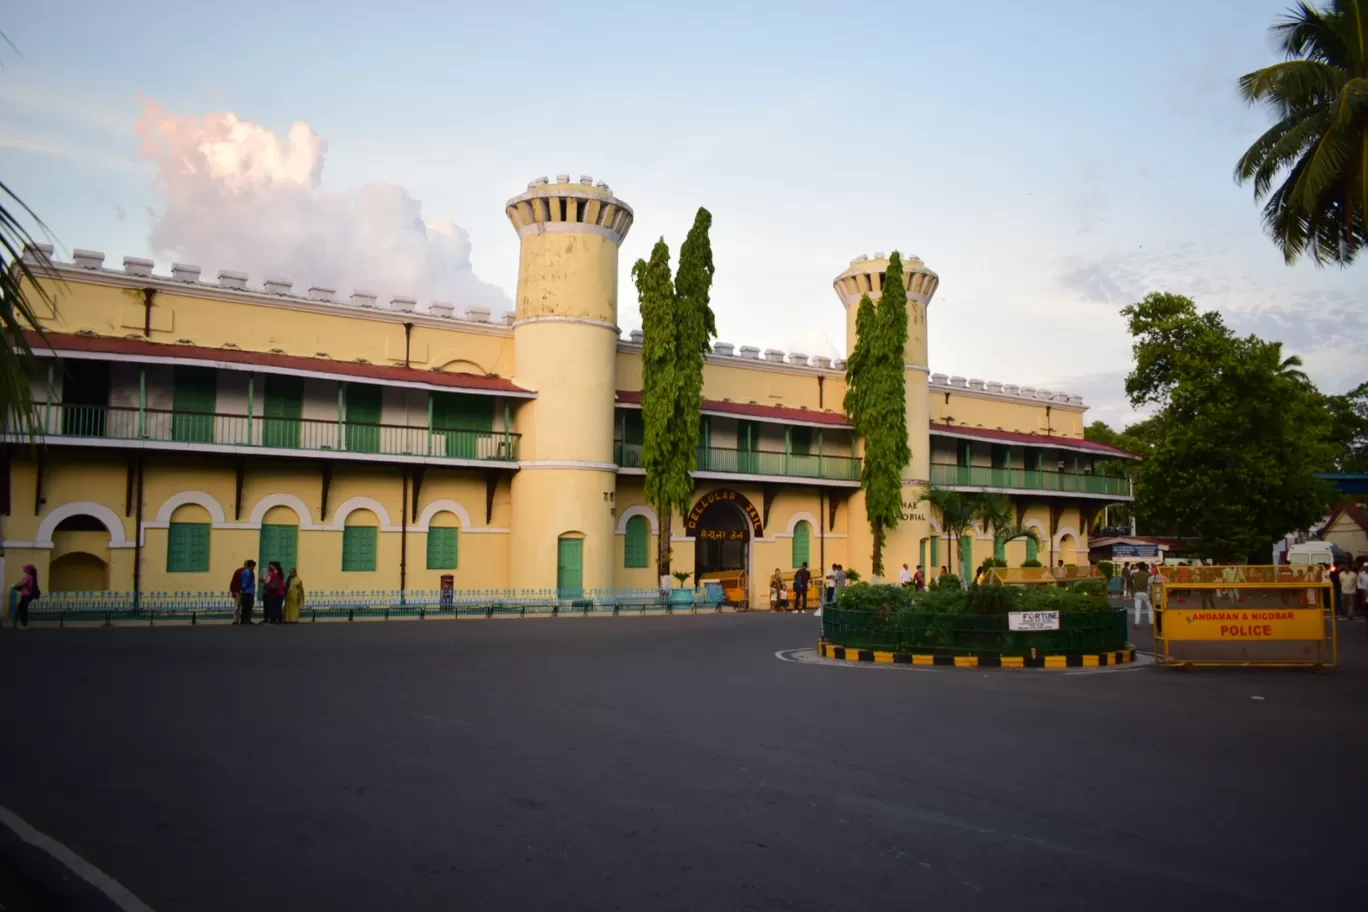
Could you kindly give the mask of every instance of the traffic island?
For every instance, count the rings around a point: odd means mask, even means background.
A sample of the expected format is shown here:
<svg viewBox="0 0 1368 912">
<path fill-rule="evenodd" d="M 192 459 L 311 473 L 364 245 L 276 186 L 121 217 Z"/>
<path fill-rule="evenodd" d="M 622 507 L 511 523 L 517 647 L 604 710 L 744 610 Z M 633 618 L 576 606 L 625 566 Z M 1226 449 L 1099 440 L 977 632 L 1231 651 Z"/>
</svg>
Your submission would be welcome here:
<svg viewBox="0 0 1368 912">
<path fill-rule="evenodd" d="M 1127 615 L 1108 606 L 1104 587 L 1081 582 L 1075 589 L 1024 590 L 1006 586 L 942 587 L 922 592 L 898 586 L 857 584 L 843 590 L 837 604 L 823 609 L 818 654 L 827 659 L 890 664 L 980 668 L 1077 668 L 1104 667 L 1135 662 L 1136 650 L 1130 642 Z"/>
<path fill-rule="evenodd" d="M 1048 668 L 1053 669 L 1103 667 L 1134 663 L 1137 651 L 1132 647 L 1099 653 L 1079 653 L 1023 655 L 986 654 L 960 655 L 887 651 L 845 647 L 821 640 L 818 644 L 819 655 L 823 658 L 856 662 L 904 665 L 974 668 Z"/>
</svg>

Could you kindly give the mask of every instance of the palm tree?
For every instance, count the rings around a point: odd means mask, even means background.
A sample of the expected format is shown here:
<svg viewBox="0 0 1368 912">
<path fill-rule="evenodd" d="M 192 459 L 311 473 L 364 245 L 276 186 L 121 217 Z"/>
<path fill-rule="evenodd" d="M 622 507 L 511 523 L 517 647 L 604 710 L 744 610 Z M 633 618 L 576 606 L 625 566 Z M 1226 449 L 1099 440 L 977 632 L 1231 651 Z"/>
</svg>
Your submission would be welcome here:
<svg viewBox="0 0 1368 912">
<path fill-rule="evenodd" d="M 998 545 L 1019 539 L 1027 539 L 1038 543 L 1039 537 L 1035 529 L 1021 524 L 1017 520 L 1015 507 L 1009 495 L 998 493 L 985 493 L 975 498 L 975 514 L 980 526 L 993 537 L 995 555 Z"/>
<path fill-rule="evenodd" d="M 1320 266 L 1326 263 L 1349 264 L 1368 241 L 1368 0 L 1332 0 L 1328 9 L 1316 9 L 1303 0 L 1271 28 L 1277 46 L 1288 59 L 1242 76 L 1238 87 L 1247 104 L 1265 103 L 1277 121 L 1245 152 L 1234 170 L 1238 183 L 1253 181 L 1255 201 L 1265 201 L 1262 220 L 1289 264 L 1306 253 Z M 1274 190 L 1274 180 L 1285 171 L 1285 180 Z"/>
<path fill-rule="evenodd" d="M 971 531 L 978 514 L 977 497 L 962 492 L 933 486 L 925 489 L 918 503 L 928 503 L 940 514 L 942 533 L 950 536 L 957 542 L 967 531 Z M 954 549 L 950 547 L 946 567 L 953 573 L 953 555 Z"/>
<path fill-rule="evenodd" d="M 43 336 L 34 304 L 36 299 L 51 307 L 53 302 L 46 289 L 36 281 L 30 266 L 23 258 L 23 249 L 36 243 L 18 218 L 24 214 L 46 233 L 46 228 L 41 221 L 4 183 L 0 181 L 0 402 L 7 406 L 0 414 L 0 425 L 16 433 L 31 434 L 38 429 L 39 417 L 31 396 L 28 373 L 34 356 L 24 332 L 33 331 Z"/>
</svg>

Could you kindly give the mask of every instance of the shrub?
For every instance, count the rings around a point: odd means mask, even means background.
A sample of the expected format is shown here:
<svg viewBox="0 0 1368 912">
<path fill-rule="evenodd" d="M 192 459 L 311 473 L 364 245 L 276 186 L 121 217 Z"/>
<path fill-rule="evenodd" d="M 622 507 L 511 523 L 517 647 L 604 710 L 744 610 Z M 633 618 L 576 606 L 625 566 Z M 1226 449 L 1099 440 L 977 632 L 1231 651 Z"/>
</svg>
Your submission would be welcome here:
<svg viewBox="0 0 1368 912">
<path fill-rule="evenodd" d="M 1101 561 L 1098 565 L 1099 570 L 1107 579 L 1111 579 L 1115 574 L 1116 569 L 1114 563 L 1110 561 Z"/>
<path fill-rule="evenodd" d="M 982 585 L 971 588 L 966 594 L 966 610 L 971 613 L 982 614 L 1005 614 L 1012 611 L 1016 611 L 1019 600 L 1019 590 L 1009 586 L 995 585 Z"/>
<path fill-rule="evenodd" d="M 1077 614 L 1105 612 L 1111 610 L 1105 597 L 1100 598 L 1067 589 L 1055 588 L 1034 588 L 1022 592 L 1017 610 L 1024 611 L 1058 611 L 1062 614 Z"/>
<path fill-rule="evenodd" d="M 899 585 L 885 584 L 874 585 L 863 583 L 858 583 L 842 588 L 837 599 L 837 608 L 845 610 L 875 612 L 882 613 L 905 610 L 911 607 L 913 590 L 907 589 Z"/>
<path fill-rule="evenodd" d="M 1106 580 L 1084 580 L 1072 584 L 1067 587 L 1068 591 L 1080 593 L 1085 595 L 1106 597 L 1108 593 L 1108 586 Z"/>
<path fill-rule="evenodd" d="M 1024 568 L 1039 568 L 1044 565 L 1038 560 L 1033 559 L 1024 561 L 1021 566 Z"/>
<path fill-rule="evenodd" d="M 861 581 L 861 576 L 857 570 L 849 569 L 845 571 L 848 583 L 855 583 Z"/>
<path fill-rule="evenodd" d="M 967 604 L 967 593 L 963 590 L 947 587 L 931 588 L 924 592 L 916 594 L 910 606 L 910 611 L 939 614 L 960 614 L 965 612 Z"/>
<path fill-rule="evenodd" d="M 937 587 L 944 589 L 953 589 L 957 590 L 962 588 L 962 581 L 958 575 L 947 573 L 940 576 L 937 582 Z"/>
</svg>

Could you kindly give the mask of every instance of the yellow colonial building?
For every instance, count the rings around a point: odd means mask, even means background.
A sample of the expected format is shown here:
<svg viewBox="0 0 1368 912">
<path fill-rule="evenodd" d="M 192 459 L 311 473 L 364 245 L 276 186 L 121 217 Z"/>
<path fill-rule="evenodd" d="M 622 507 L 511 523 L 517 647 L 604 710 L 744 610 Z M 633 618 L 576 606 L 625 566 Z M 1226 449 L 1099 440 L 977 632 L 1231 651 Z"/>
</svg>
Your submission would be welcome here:
<svg viewBox="0 0 1368 912">
<path fill-rule="evenodd" d="M 46 338 L 30 337 L 40 358 L 31 383 L 42 421 L 38 439 L 7 435 L 0 485 L 4 586 L 33 562 L 47 591 L 221 592 L 246 558 L 297 567 L 311 589 L 434 590 L 449 573 L 457 590 L 558 589 L 562 592 L 654 586 L 657 535 L 670 535 L 674 568 L 709 574 L 748 570 L 751 600 L 762 600 L 772 568 L 842 564 L 868 573 L 871 541 L 859 488 L 859 447 L 843 414 L 844 363 L 801 353 L 717 343 L 706 363 L 694 509 L 664 529 L 642 495 L 641 334 L 619 331 L 619 245 L 632 225 L 633 211 L 601 181 L 536 179 L 505 210 L 522 243 L 515 311 L 495 321 L 487 310 L 334 290 L 221 270 L 211 281 L 194 265 L 174 264 L 170 276 L 154 275 L 152 261 L 131 257 L 108 269 L 103 253 L 76 249 L 69 264 L 42 246 L 25 253 L 56 305 L 41 314 Z M 919 259 L 907 257 L 910 333 L 906 362 L 911 463 L 905 473 L 905 517 L 886 544 L 888 566 L 947 563 L 949 542 L 918 498 L 925 484 L 1010 493 L 1041 541 L 1008 543 L 1007 561 L 1087 562 L 1089 520 L 1105 502 L 1130 500 L 1124 480 L 1092 474 L 1093 461 L 1126 455 L 1083 439 L 1084 405 L 1077 396 L 929 372 L 925 315 L 940 281 Z M 833 282 L 847 317 L 847 352 L 854 346 L 855 306 L 864 292 L 878 298 L 888 260 L 859 256 Z M 957 543 L 956 565 L 975 566 L 995 550 L 984 535 Z"/>
</svg>

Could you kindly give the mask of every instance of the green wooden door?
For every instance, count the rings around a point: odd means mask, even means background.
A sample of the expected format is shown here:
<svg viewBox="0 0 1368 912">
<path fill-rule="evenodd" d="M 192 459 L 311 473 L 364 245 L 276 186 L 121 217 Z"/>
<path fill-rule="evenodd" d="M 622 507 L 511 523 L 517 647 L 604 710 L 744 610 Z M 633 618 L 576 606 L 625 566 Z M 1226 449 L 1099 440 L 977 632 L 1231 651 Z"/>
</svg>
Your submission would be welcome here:
<svg viewBox="0 0 1368 912">
<path fill-rule="evenodd" d="M 279 561 L 286 575 L 292 567 L 297 567 L 298 525 L 293 525 L 263 523 L 260 530 L 258 568 L 259 577 L 264 578 L 266 568 L 271 560 Z"/>
<path fill-rule="evenodd" d="M 303 389 L 303 378 L 280 375 L 267 375 L 265 385 L 264 419 L 263 426 L 263 445 L 269 447 L 298 448 L 300 444 Z"/>
<path fill-rule="evenodd" d="M 738 421 L 737 433 L 738 437 L 738 463 L 737 472 L 754 474 L 758 472 L 759 462 L 758 454 L 759 438 L 759 424 L 751 421 Z"/>
<path fill-rule="evenodd" d="M 432 393 L 432 417 L 434 433 L 445 439 L 445 455 L 449 457 L 476 459 L 481 457 L 481 442 L 491 438 L 493 429 L 493 400 L 488 397 L 449 393 Z"/>
<path fill-rule="evenodd" d="M 216 405 L 217 372 L 214 368 L 182 367 L 178 366 L 174 370 L 172 437 L 174 441 L 211 443 L 214 439 L 214 413 Z"/>
<path fill-rule="evenodd" d="M 583 593 L 583 539 L 561 538 L 558 543 L 557 589 L 559 598 L 580 598 Z"/>
<path fill-rule="evenodd" d="M 347 384 L 345 395 L 346 433 L 346 447 L 348 451 L 376 453 L 380 451 L 381 387 L 367 384 Z"/>
</svg>

